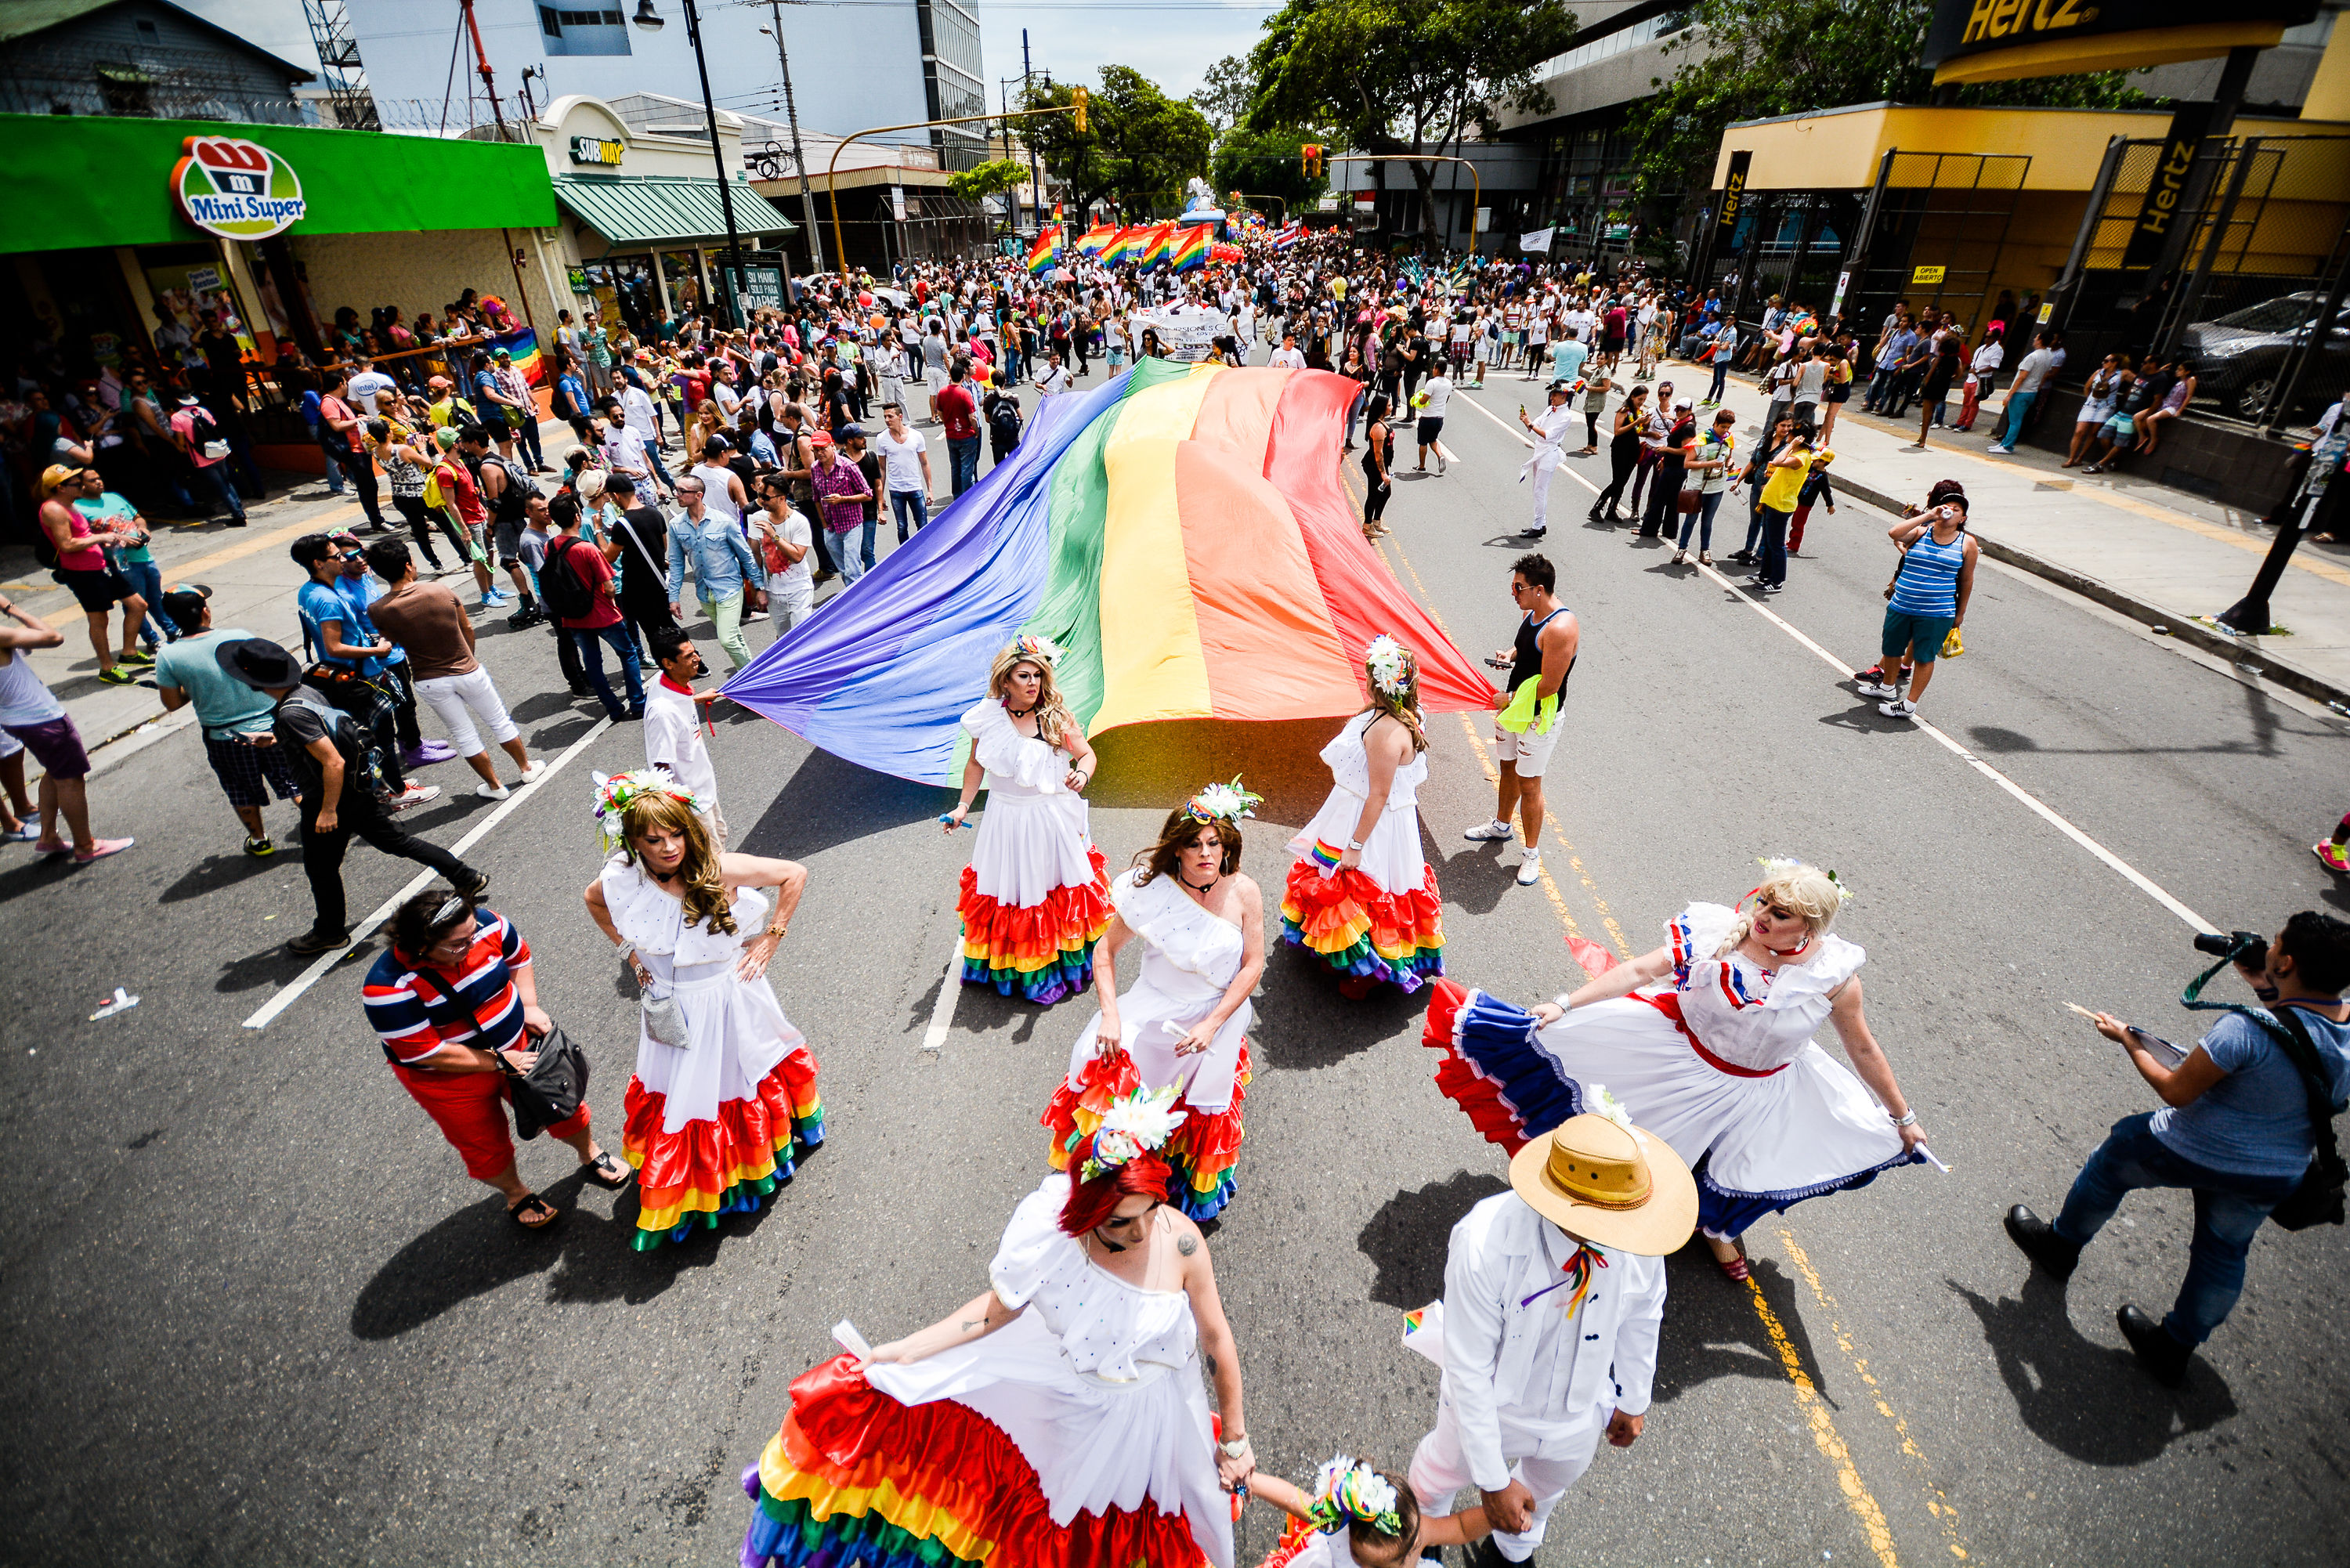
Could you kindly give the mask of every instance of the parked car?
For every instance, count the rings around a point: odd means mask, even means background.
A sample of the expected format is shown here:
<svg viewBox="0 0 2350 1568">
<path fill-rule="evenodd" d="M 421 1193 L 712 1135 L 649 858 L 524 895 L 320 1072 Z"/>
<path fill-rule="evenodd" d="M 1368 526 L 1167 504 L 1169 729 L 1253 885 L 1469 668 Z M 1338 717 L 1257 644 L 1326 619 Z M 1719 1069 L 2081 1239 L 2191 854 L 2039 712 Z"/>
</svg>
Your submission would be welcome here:
<svg viewBox="0 0 2350 1568">
<path fill-rule="evenodd" d="M 2323 306 L 2325 296 L 2314 291 L 2302 291 L 2272 298 L 2210 320 L 2189 324 L 2183 335 L 2179 353 L 2197 368 L 2199 396 L 2217 400 L 2225 412 L 2240 419 L 2259 420 L 2290 370 L 2289 355 L 2305 339 L 2312 317 Z M 2288 421 L 2298 411 L 2314 412 L 2331 403 L 2350 383 L 2350 306 L 2337 311 L 2320 354 L 2303 375 L 2294 410 L 2283 410 Z"/>
</svg>

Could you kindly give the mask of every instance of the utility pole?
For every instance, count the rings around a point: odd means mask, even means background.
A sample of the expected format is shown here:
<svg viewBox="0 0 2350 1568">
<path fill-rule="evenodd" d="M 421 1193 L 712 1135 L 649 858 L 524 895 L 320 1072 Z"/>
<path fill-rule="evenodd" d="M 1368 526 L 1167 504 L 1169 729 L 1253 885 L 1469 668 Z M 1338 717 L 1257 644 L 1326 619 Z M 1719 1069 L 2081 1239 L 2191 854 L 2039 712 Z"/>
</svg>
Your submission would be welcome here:
<svg viewBox="0 0 2350 1568">
<path fill-rule="evenodd" d="M 1041 233 L 1044 218 L 1041 180 L 1032 139 L 1027 139 L 1034 212 L 1037 227 Z M 1024 107 L 1027 106 L 1026 96 L 1032 89 L 1028 29 L 1023 27 L 1023 49 Z"/>
<path fill-rule="evenodd" d="M 732 197 L 733 171 L 728 169 L 719 134 L 709 82 L 695 0 L 682 0 L 682 7 L 695 57 L 713 157 L 717 170 L 720 198 L 728 243 L 727 257 L 720 268 L 721 319 L 731 328 L 744 326 L 737 296 L 741 261 L 741 249 Z"/>
<path fill-rule="evenodd" d="M 804 220 L 808 234 L 811 252 L 811 271 L 819 274 L 826 270 L 821 248 L 820 229 L 813 205 L 812 190 L 804 156 L 781 18 L 781 0 L 770 0 L 775 20 L 773 35 L 777 45 L 787 117 L 802 201 Z"/>
</svg>

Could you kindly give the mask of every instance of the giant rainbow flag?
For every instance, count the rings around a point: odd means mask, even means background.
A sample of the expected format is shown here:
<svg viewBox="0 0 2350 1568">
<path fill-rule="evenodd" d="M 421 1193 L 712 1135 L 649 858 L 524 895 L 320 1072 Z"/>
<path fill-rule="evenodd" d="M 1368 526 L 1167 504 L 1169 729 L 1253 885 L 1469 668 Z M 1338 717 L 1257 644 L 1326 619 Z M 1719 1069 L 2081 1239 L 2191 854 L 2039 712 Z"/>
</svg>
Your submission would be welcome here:
<svg viewBox="0 0 2350 1568">
<path fill-rule="evenodd" d="M 724 693 L 840 757 L 883 773 L 948 787 L 959 778 L 965 749 L 959 717 L 983 695 L 991 658 L 1018 634 L 1045 635 L 1064 649 L 1055 679 L 1089 735 L 1132 723 L 1186 719 L 1262 721 L 1346 717 L 1363 707 L 1362 655 L 1374 637 L 1388 631 L 1420 655 L 1422 707 L 1438 712 L 1491 709 L 1495 689 L 1401 587 L 1367 540 L 1339 475 L 1337 447 L 1355 382 L 1327 372 L 1151 360 L 1088 392 L 1045 399 L 1015 451 L 850 588 L 772 645 L 726 683 Z"/>
</svg>

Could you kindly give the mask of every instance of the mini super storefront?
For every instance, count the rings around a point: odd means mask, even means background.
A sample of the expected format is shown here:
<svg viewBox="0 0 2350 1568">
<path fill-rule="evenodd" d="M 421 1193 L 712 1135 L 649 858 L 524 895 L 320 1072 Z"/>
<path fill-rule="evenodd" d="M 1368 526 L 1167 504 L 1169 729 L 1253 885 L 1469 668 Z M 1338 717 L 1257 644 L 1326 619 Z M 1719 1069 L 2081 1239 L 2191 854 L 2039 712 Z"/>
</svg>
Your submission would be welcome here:
<svg viewBox="0 0 2350 1568">
<path fill-rule="evenodd" d="M 284 343 L 326 358 L 338 314 L 348 306 L 365 326 L 382 309 L 439 317 L 467 289 L 499 296 L 550 342 L 560 309 L 600 308 L 609 326 L 646 334 L 656 320 L 709 301 L 726 227 L 707 137 L 634 132 L 613 109 L 592 99 L 567 98 L 523 128 L 527 142 L 153 119 L 0 115 L 0 132 L 19 161 L 20 219 L 0 230 L 0 352 L 45 374 L 93 375 L 136 345 L 151 350 L 219 323 L 255 365 L 274 365 Z M 732 194 L 737 233 L 748 249 L 795 226 L 738 176 Z M 738 128 L 722 116 L 721 151 L 739 169 Z M 781 275 L 751 268 L 753 294 L 781 293 Z"/>
</svg>

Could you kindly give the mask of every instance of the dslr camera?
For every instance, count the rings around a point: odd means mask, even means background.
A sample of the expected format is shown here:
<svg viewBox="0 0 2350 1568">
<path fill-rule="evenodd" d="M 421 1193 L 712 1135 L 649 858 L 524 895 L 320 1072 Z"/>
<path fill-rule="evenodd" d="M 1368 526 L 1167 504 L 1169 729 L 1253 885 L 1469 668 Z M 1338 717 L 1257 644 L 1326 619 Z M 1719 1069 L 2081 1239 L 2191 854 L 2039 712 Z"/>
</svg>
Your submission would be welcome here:
<svg viewBox="0 0 2350 1568">
<path fill-rule="evenodd" d="M 2228 934 L 2200 933 L 2192 938 L 2195 950 L 2225 961 L 2232 961 L 2256 971 L 2265 970 L 2268 945 L 2265 938 L 2254 932 L 2237 930 Z"/>
</svg>

